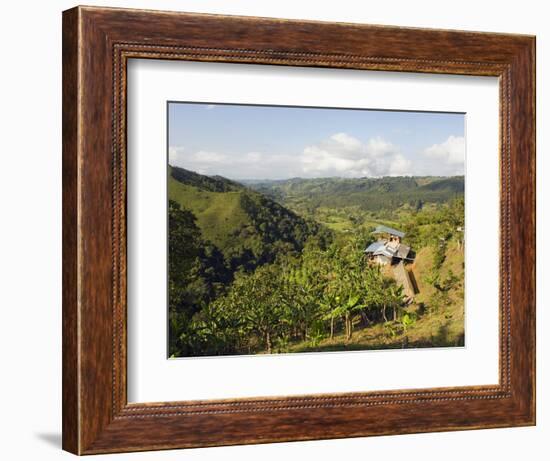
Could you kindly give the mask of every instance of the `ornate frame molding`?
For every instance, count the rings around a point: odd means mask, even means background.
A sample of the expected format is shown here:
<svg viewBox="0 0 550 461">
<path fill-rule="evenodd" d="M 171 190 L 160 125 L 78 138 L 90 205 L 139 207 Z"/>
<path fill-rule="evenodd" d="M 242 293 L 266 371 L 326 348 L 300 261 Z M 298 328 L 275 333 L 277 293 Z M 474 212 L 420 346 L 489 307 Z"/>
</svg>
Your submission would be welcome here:
<svg viewBox="0 0 550 461">
<path fill-rule="evenodd" d="M 534 424 L 534 282 L 534 173 L 534 37 L 371 26 L 80 7 L 64 12 L 63 22 L 63 129 L 64 229 L 63 358 L 63 447 L 78 454 L 245 443 L 495 427 Z M 225 62 L 495 76 L 500 78 L 501 251 L 500 260 L 500 385 L 438 389 L 225 400 L 127 404 L 126 389 L 126 61 L 137 58 Z M 312 34 L 319 39 L 314 43 L 308 37 Z"/>
</svg>

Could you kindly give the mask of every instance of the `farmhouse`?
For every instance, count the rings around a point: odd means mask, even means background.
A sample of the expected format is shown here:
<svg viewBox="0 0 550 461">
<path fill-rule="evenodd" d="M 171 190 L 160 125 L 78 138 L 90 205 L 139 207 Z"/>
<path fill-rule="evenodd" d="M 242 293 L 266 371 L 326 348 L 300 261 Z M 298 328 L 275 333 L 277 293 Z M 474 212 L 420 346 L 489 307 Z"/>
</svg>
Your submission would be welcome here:
<svg viewBox="0 0 550 461">
<path fill-rule="evenodd" d="M 365 250 L 365 254 L 369 260 L 376 264 L 384 266 L 391 266 L 395 279 L 403 288 L 403 292 L 408 299 L 412 300 L 417 291 L 410 274 L 405 265 L 413 262 L 415 258 L 415 254 L 410 247 L 402 243 L 405 233 L 401 231 L 385 226 L 379 225 L 372 234 L 378 235 L 379 239 L 368 246 Z"/>
</svg>

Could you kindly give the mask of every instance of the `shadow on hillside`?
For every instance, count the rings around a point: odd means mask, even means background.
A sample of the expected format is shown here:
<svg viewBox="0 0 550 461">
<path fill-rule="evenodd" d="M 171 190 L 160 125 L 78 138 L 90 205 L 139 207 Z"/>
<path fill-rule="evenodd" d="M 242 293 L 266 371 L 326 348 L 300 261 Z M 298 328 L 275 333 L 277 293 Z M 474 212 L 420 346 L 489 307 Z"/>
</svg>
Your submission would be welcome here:
<svg viewBox="0 0 550 461">
<path fill-rule="evenodd" d="M 457 338 L 451 337 L 448 324 L 442 324 L 435 334 L 429 338 L 418 340 L 409 340 L 408 336 L 404 334 L 389 339 L 387 334 L 383 332 L 378 333 L 354 343 L 337 342 L 325 344 L 305 344 L 292 348 L 292 353 L 316 352 L 332 352 L 353 351 L 376 350 L 413 349 L 440 347 L 464 347 L 464 333 Z"/>
</svg>

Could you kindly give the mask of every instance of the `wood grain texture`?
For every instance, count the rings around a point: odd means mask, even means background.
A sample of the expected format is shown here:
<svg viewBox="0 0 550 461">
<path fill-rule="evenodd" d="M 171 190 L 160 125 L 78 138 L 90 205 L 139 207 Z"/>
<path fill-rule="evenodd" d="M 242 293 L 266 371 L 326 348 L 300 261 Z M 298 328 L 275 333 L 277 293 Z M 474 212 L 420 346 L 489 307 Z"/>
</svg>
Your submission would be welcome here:
<svg viewBox="0 0 550 461">
<path fill-rule="evenodd" d="M 63 448 L 81 454 L 313 439 L 529 425 L 535 422 L 535 180 L 534 37 L 511 35 L 237 17 L 83 7 L 63 12 Z M 126 396 L 126 62 L 133 58 L 205 61 L 498 76 L 500 80 L 501 237 L 500 330 L 500 381 L 498 385 L 441 389 L 209 401 L 127 404 Z"/>
<path fill-rule="evenodd" d="M 78 408 L 79 390 L 78 372 L 79 368 L 78 353 L 78 262 L 77 233 L 78 205 L 77 201 L 78 171 L 77 163 L 78 155 L 78 53 L 78 10 L 72 10 L 65 14 L 63 19 L 62 72 L 63 97 L 62 142 L 62 241 L 62 328 L 63 332 L 62 343 L 62 399 L 63 403 L 62 434 L 62 444 L 64 449 L 73 452 L 80 452 L 78 434 L 80 429 Z"/>
</svg>

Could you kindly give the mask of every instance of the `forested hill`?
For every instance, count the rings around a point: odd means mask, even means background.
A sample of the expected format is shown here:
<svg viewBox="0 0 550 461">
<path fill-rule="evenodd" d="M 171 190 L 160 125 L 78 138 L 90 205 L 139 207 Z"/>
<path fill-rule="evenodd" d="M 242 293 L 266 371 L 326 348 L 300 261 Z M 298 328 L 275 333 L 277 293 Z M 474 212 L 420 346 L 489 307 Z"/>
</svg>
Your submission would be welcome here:
<svg viewBox="0 0 550 461">
<path fill-rule="evenodd" d="M 283 204 L 288 204 L 291 208 L 295 208 L 298 203 L 312 208 L 321 207 L 331 207 L 357 206 L 366 211 L 378 211 L 384 209 L 394 209 L 407 204 L 418 207 L 425 203 L 442 203 L 464 195 L 464 177 L 459 175 L 454 177 L 393 177 L 371 178 L 321 178 L 309 179 L 295 178 L 286 180 L 264 181 L 243 181 L 243 183 Z"/>
<path fill-rule="evenodd" d="M 403 347 L 441 346 L 463 344 L 463 271 L 464 186 L 462 177 L 449 178 L 297 179 L 282 181 L 247 181 L 243 184 L 218 176 L 205 176 L 180 168 L 170 167 L 168 180 L 169 248 L 169 349 L 172 356 L 195 356 L 326 350 Z M 372 230 L 381 223 L 406 231 L 406 244 L 412 246 L 417 255 L 413 266 L 421 291 L 417 295 L 418 306 L 404 306 L 400 289 L 393 279 L 368 263 L 363 254 L 365 246 L 373 241 Z M 387 306 L 393 307 L 393 321 L 386 316 Z"/>
<path fill-rule="evenodd" d="M 170 176 L 180 183 L 196 187 L 202 190 L 213 192 L 226 192 L 243 190 L 243 185 L 230 180 L 221 176 L 212 176 L 212 177 L 199 174 L 192 171 L 176 167 L 170 167 Z"/>
<path fill-rule="evenodd" d="M 219 176 L 210 177 L 180 168 L 170 167 L 168 192 L 170 200 L 177 202 L 182 208 L 190 211 L 195 217 L 203 239 L 212 243 L 223 253 L 228 267 L 234 270 L 240 267 L 251 269 L 260 264 L 273 261 L 279 252 L 300 251 L 309 237 L 329 238 L 328 231 L 319 224 L 302 218 L 275 201 L 238 183 Z"/>
</svg>

